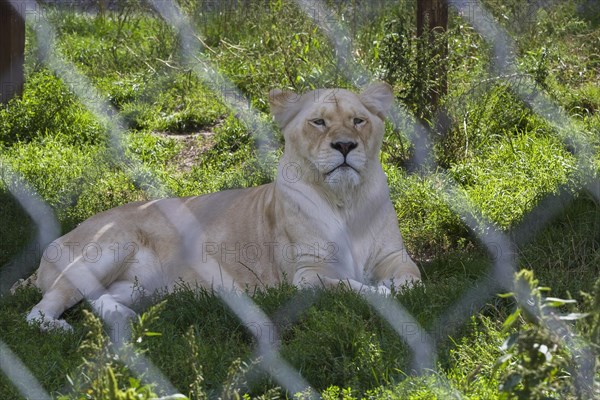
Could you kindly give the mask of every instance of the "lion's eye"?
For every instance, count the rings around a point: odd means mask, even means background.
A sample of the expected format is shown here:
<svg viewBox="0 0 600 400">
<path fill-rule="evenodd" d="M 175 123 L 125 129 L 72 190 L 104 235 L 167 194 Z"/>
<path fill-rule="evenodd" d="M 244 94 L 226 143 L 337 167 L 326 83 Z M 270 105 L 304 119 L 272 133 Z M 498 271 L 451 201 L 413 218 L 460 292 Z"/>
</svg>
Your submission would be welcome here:
<svg viewBox="0 0 600 400">
<path fill-rule="evenodd" d="M 318 118 L 320 119 L 315 119 L 310 121 L 313 125 L 318 126 L 325 126 L 325 122 L 324 119 L 322 119 Z"/>
<path fill-rule="evenodd" d="M 365 123 L 366 121 L 363 119 L 357 117 L 356 119 L 355 117 L 353 121 L 355 126 L 359 126 Z"/>
</svg>

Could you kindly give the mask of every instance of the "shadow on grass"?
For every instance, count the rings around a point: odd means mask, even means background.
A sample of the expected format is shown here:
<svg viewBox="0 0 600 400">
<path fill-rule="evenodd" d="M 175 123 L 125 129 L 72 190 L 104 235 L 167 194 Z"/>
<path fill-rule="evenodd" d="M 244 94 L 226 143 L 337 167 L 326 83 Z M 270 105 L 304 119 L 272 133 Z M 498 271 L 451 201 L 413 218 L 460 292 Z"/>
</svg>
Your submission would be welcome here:
<svg viewBox="0 0 600 400">
<path fill-rule="evenodd" d="M 35 226 L 32 220 L 19 204 L 17 200 L 12 196 L 10 192 L 0 189 L 0 294 L 4 293 L 18 278 L 22 278 L 30 274 L 37 266 L 41 257 L 41 251 L 35 244 Z"/>
</svg>

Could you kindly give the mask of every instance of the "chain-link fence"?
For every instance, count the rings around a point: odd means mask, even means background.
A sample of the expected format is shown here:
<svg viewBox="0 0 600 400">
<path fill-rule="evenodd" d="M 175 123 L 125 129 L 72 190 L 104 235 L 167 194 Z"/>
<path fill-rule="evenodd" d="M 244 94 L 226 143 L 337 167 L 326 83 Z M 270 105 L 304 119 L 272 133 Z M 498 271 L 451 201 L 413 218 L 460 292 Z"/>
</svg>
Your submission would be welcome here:
<svg viewBox="0 0 600 400">
<path fill-rule="evenodd" d="M 486 219 L 470 202 L 448 173 L 442 190 L 452 210 L 459 214 L 470 230 L 492 255 L 493 265 L 486 279 L 468 292 L 439 318 L 432 329 L 426 331 L 403 306 L 392 298 L 364 293 L 364 298 L 393 328 L 412 351 L 415 372 L 435 368 L 437 357 L 435 344 L 439 339 L 434 332 L 446 335 L 451 327 L 460 326 L 470 318 L 475 305 L 482 305 L 500 291 L 513 291 L 513 277 L 518 268 L 516 243 L 533 235 L 561 211 L 564 202 L 560 200 L 541 202 L 529 215 L 530 224 L 522 224 L 523 229 L 509 236 Z M 490 82 L 501 82 L 511 88 L 530 109 L 548 122 L 563 141 L 572 149 L 585 185 L 579 189 L 587 191 L 600 203 L 600 186 L 588 162 L 595 154 L 595 147 L 586 141 L 568 115 L 556 105 L 530 77 L 519 72 L 514 63 L 515 45 L 506 32 L 478 1 L 449 1 L 450 6 L 472 25 L 493 49 L 492 60 L 497 77 L 474 86 L 471 96 L 477 98 L 484 95 Z M 35 32 L 40 60 L 68 85 L 84 105 L 109 127 L 110 142 L 116 157 L 125 157 L 120 138 L 127 128 L 119 113 L 77 69 L 55 51 L 57 37 L 55 29 L 46 17 L 45 8 L 32 1 L 10 0 L 11 4 L 28 22 Z M 241 91 L 222 74 L 203 53 L 205 49 L 188 17 L 173 0 L 150 0 L 149 4 L 172 28 L 178 35 L 181 53 L 193 70 L 250 130 L 262 132 L 267 139 L 276 136 Z M 4 294 L 14 282 L 24 274 L 23 265 L 35 266 L 30 260 L 60 233 L 59 224 L 51 209 L 16 171 L 11 171 L 4 164 L 2 172 L 7 188 L 34 222 L 37 232 L 35 239 L 11 262 L 0 270 L 1 289 Z M 355 61 L 348 22 L 341 19 L 326 3 L 315 0 L 296 0 L 297 4 L 331 41 L 342 70 L 348 73 L 347 80 L 359 84 L 373 80 L 372 74 Z M 274 381 L 289 393 L 306 392 L 316 396 L 317 392 L 279 353 L 280 339 L 276 330 L 250 329 L 256 337 L 256 356 L 261 358 L 261 368 L 272 373 Z M 0 342 L 0 368 L 24 397 L 35 399 L 51 398 L 30 371 L 6 345 Z M 429 170 L 435 167 L 428 127 L 418 123 L 401 104 L 393 108 L 393 121 L 404 131 L 408 125 L 408 136 L 413 140 L 415 164 Z M 221 293 L 221 298 L 246 327 L 273 327 L 277 326 L 248 296 L 241 293 L 234 295 Z M 123 356 L 122 360 L 138 360 L 127 367 L 145 375 L 145 379 L 154 382 L 164 393 L 176 393 L 175 388 L 163 374 L 141 355 Z M 578 340 L 578 347 L 572 351 L 581 353 L 585 347 L 569 325 L 557 322 L 546 328 L 566 338 L 565 343 L 572 346 Z M 593 363 L 579 356 L 580 365 L 576 368 L 577 380 L 594 379 Z M 281 310 L 297 316 L 300 308 L 307 309 L 310 303 L 292 301 Z M 157 177 L 144 175 L 145 182 L 166 195 L 170 192 Z M 369 5 L 369 13 L 375 15 L 381 2 Z M 540 5 L 529 1 L 528 12 L 533 13 Z M 214 1 L 210 6 L 225 8 L 232 5 Z M 520 293 L 516 299 L 529 299 L 527 293 Z M 129 163 L 140 163 L 133 158 L 129 157 Z M 527 20 L 527 11 L 522 17 Z"/>
</svg>

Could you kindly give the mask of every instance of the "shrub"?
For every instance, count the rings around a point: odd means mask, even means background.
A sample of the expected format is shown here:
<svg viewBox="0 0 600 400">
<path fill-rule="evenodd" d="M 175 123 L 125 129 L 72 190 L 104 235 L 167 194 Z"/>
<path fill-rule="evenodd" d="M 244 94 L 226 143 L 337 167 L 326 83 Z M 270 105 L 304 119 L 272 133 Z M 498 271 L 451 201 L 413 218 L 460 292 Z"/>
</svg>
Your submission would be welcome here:
<svg viewBox="0 0 600 400">
<path fill-rule="evenodd" d="M 560 312 L 559 307 L 573 306 L 576 301 L 541 296 L 550 289 L 538 287 L 538 282 L 530 271 L 524 270 L 516 274 L 514 293 L 507 294 L 519 300 L 516 311 L 508 317 L 504 324 L 507 331 L 518 326 L 518 330 L 508 337 L 502 347 L 505 354 L 499 357 L 496 367 L 500 374 L 500 390 L 519 399 L 536 399 L 591 398 L 600 393 L 600 381 L 598 381 L 598 358 L 600 351 L 598 340 L 600 307 L 600 279 L 596 284 L 594 296 L 586 295 L 589 313 L 582 313 L 575 311 L 565 314 Z M 583 337 L 575 336 L 568 322 L 584 320 L 588 329 L 581 332 L 588 334 Z"/>
<path fill-rule="evenodd" d="M 119 400 L 145 400 L 157 397 L 150 385 L 142 385 L 140 381 L 132 376 L 122 362 L 126 361 L 133 362 L 133 358 L 126 360 L 121 359 L 109 349 L 111 345 L 104 332 L 101 320 L 88 311 L 84 309 L 84 325 L 87 330 L 86 336 L 79 346 L 78 350 L 81 355 L 82 363 L 75 374 L 68 378 L 71 386 L 72 394 L 60 396 L 60 400 L 80 399 L 87 398 Z M 122 356 L 128 352 L 121 352 Z"/>
</svg>

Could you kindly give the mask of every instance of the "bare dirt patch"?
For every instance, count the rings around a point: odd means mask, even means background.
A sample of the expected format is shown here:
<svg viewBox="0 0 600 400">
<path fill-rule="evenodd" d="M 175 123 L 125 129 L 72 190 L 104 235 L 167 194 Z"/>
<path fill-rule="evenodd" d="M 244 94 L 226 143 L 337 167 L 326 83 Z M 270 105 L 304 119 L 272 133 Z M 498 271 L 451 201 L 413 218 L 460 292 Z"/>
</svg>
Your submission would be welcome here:
<svg viewBox="0 0 600 400">
<path fill-rule="evenodd" d="M 212 131 L 200 131 L 202 132 L 197 132 L 185 134 L 166 132 L 157 132 L 153 134 L 163 137 L 167 137 L 175 140 L 181 143 L 182 147 L 178 154 L 169 161 L 169 164 L 175 165 L 178 170 L 184 172 L 189 172 L 193 166 L 198 164 L 202 154 L 213 147 L 214 143 L 213 137 L 215 133 Z"/>
</svg>

